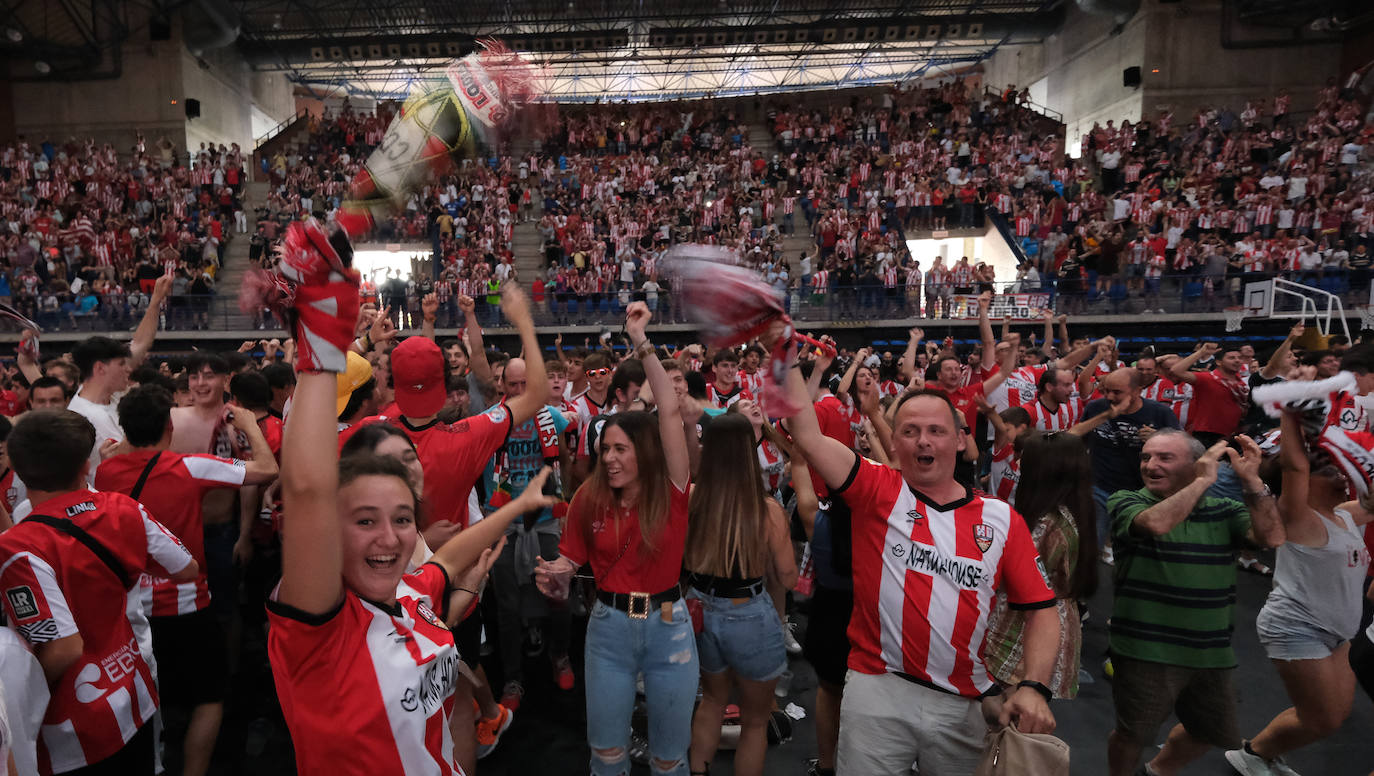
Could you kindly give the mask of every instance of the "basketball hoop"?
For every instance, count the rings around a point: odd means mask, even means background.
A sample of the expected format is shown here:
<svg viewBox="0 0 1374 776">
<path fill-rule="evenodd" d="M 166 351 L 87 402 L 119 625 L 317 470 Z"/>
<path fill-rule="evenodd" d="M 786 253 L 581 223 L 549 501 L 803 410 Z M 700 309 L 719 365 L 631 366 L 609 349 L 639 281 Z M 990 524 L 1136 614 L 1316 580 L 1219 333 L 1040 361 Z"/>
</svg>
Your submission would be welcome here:
<svg viewBox="0 0 1374 776">
<path fill-rule="evenodd" d="M 1361 318 L 1361 330 L 1374 329 L 1374 306 L 1366 305 L 1361 305 L 1356 308 Z"/>
<path fill-rule="evenodd" d="M 1223 310 L 1225 318 L 1225 331 L 1229 333 L 1241 330 L 1243 320 L 1249 312 L 1249 308 L 1245 307 L 1228 307 Z"/>
</svg>

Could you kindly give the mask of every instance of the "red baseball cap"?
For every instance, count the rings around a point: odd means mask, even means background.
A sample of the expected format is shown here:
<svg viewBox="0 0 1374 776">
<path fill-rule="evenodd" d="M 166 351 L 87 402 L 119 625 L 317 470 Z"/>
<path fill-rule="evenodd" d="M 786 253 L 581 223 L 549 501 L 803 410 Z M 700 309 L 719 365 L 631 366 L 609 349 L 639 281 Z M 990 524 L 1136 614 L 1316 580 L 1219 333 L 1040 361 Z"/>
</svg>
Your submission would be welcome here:
<svg viewBox="0 0 1374 776">
<path fill-rule="evenodd" d="M 395 401 L 402 414 L 409 417 L 427 417 L 439 412 L 447 398 L 444 356 L 437 344 L 425 337 L 413 336 L 404 340 L 392 351 L 390 362 L 395 394 Z"/>
</svg>

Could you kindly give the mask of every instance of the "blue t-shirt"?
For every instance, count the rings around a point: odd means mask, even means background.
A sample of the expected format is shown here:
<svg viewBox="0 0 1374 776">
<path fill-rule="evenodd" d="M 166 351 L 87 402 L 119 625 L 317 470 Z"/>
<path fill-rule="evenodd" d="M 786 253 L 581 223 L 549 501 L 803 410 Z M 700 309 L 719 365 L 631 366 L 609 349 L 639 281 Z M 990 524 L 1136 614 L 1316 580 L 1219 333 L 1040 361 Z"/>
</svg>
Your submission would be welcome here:
<svg viewBox="0 0 1374 776">
<path fill-rule="evenodd" d="M 512 428 L 502 449 L 488 463 L 485 475 L 488 481 L 487 494 L 495 494 L 498 484 L 495 480 L 495 461 L 504 454 L 506 474 L 511 486 L 510 497 L 519 497 L 531 478 L 535 476 L 545 464 L 543 447 L 539 439 L 538 420 L 537 416 Z M 546 406 L 545 410 L 551 415 L 555 432 L 561 435 L 570 424 L 561 411 L 556 407 Z M 537 523 L 553 518 L 552 510 L 545 507 Z M 488 509 L 492 508 L 489 497 L 486 505 Z"/>
</svg>

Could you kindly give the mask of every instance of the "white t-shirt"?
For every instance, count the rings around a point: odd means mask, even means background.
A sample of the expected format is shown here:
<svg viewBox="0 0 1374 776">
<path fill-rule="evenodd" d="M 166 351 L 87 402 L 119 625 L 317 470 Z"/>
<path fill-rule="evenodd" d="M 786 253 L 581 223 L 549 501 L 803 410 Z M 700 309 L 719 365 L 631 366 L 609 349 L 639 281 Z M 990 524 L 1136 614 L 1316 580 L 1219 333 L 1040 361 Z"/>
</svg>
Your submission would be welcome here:
<svg viewBox="0 0 1374 776">
<path fill-rule="evenodd" d="M 113 398 L 109 404 L 98 405 L 83 397 L 79 392 L 69 402 L 68 409 L 81 415 L 89 420 L 95 428 L 96 436 L 95 443 L 90 455 L 90 464 L 87 481 L 93 486 L 95 471 L 101 462 L 100 447 L 107 440 L 123 441 L 125 437 L 124 433 L 118 422 L 117 405 Z"/>
<path fill-rule="evenodd" d="M 38 774 L 37 741 L 50 694 L 41 666 L 27 644 L 15 631 L 7 627 L 0 627 L 0 711 L 4 716 L 6 730 L 4 744 L 13 755 L 18 774 Z M 0 758 L 4 750 L 0 747 Z"/>
</svg>

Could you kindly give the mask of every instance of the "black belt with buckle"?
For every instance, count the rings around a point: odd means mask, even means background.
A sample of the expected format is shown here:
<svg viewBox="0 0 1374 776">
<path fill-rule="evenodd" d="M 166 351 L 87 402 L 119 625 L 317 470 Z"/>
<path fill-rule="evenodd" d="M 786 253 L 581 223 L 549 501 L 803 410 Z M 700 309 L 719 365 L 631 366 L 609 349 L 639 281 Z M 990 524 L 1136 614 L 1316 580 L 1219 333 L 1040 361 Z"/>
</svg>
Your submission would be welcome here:
<svg viewBox="0 0 1374 776">
<path fill-rule="evenodd" d="M 750 598 L 761 594 L 766 589 L 764 579 L 759 577 L 740 580 L 688 572 L 687 576 L 689 584 L 698 591 L 714 597 L 731 599 Z"/>
<path fill-rule="evenodd" d="M 679 586 L 675 585 L 669 589 L 656 594 L 651 594 L 639 592 L 625 593 L 614 593 L 606 591 L 598 590 L 596 594 L 597 599 L 606 605 L 625 612 L 633 619 L 646 619 L 652 610 L 664 603 L 672 603 L 681 599 L 682 595 Z"/>
</svg>

